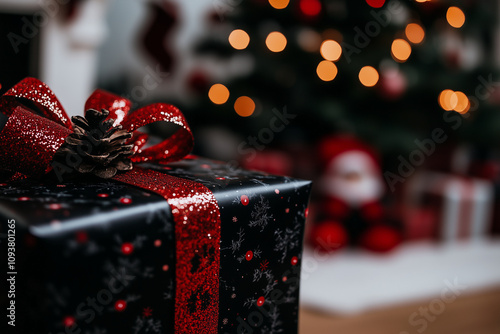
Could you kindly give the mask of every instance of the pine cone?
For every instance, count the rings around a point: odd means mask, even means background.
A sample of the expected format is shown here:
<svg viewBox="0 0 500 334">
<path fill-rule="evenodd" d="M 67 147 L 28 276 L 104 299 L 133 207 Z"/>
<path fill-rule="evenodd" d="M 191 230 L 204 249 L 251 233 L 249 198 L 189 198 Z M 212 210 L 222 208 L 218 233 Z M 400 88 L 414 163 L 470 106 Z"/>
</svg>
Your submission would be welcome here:
<svg viewBox="0 0 500 334">
<path fill-rule="evenodd" d="M 85 112 L 85 117 L 77 116 L 72 117 L 72 121 L 74 126 L 74 132 L 66 138 L 64 143 L 56 154 L 56 159 L 67 165 L 70 164 L 70 166 L 80 173 L 91 173 L 102 178 L 111 178 L 119 171 L 130 170 L 134 167 L 128 157 L 133 154 L 133 145 L 125 145 L 126 141 L 133 136 L 132 134 L 122 129 L 121 125 L 113 127 L 114 119 L 106 119 L 110 112 L 104 109 L 100 112 L 91 108 Z"/>
</svg>

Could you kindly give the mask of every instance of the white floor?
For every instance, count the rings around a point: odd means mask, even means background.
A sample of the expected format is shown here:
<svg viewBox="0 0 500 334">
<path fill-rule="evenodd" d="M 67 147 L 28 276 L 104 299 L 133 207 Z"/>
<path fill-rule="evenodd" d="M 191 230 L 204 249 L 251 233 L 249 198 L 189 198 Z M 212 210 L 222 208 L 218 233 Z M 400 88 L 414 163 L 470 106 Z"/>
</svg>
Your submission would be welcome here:
<svg viewBox="0 0 500 334">
<path fill-rule="evenodd" d="M 493 286 L 500 286 L 500 239 L 473 243 L 464 242 L 446 246 L 428 242 L 409 243 L 386 255 L 376 255 L 361 251 L 344 251 L 327 256 L 316 253 L 310 249 L 305 250 L 303 262 L 301 289 L 301 304 L 325 311 L 345 314 L 358 312 L 377 307 L 395 305 L 412 301 L 425 300 L 429 302 L 434 298 L 439 298 L 443 291 L 449 291 L 445 296 L 453 296 L 449 286 L 455 286 L 455 294 L 467 293 Z"/>
</svg>

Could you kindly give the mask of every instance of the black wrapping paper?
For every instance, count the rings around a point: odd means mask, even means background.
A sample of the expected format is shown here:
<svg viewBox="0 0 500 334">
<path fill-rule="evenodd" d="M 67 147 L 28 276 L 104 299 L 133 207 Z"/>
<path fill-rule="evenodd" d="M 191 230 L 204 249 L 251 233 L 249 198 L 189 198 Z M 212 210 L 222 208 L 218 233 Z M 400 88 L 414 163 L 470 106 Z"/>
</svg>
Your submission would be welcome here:
<svg viewBox="0 0 500 334">
<path fill-rule="evenodd" d="M 159 195 L 113 181 L 81 180 L 61 184 L 44 181 L 25 180 L 0 185 L 1 240 L 4 274 L 8 277 L 7 248 L 9 221 L 15 220 L 15 327 L 7 325 L 9 318 L 4 317 L 2 326 L 9 333 L 80 333 L 84 334 L 147 333 L 173 333 L 175 290 L 175 245 L 173 220 L 167 202 Z M 219 333 L 297 333 L 299 282 L 303 232 L 311 182 L 230 168 L 224 164 L 204 159 L 187 159 L 180 162 L 167 165 L 148 164 L 142 166 L 204 184 L 213 192 L 219 204 L 221 216 L 221 253 L 220 276 Z M 208 250 L 201 249 L 191 262 L 193 271 L 209 257 Z M 6 293 L 1 293 L 1 308 L 6 311 L 11 300 Z"/>
</svg>

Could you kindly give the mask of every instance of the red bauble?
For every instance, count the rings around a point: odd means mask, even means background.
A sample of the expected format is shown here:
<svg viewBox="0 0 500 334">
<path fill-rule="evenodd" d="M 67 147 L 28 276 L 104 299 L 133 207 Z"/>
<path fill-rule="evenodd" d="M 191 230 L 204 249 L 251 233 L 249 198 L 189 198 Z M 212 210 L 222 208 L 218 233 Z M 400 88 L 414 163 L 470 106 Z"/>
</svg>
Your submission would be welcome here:
<svg viewBox="0 0 500 334">
<path fill-rule="evenodd" d="M 341 220 L 345 219 L 347 217 L 351 210 L 347 203 L 337 198 L 330 197 L 323 201 L 321 208 L 322 212 L 331 218 Z"/>
<path fill-rule="evenodd" d="M 321 11 L 321 2 L 318 0 L 301 0 L 299 4 L 301 12 L 306 15 L 309 16 L 317 16 Z"/>
<path fill-rule="evenodd" d="M 386 226 L 374 226 L 366 231 L 362 237 L 360 242 L 363 247 L 369 250 L 376 252 L 382 253 L 389 252 L 402 242 L 402 238 L 400 233 L 393 228 Z"/>
<path fill-rule="evenodd" d="M 364 219 L 368 221 L 369 222 L 373 222 L 381 220 L 384 216 L 384 210 L 379 202 L 372 202 L 364 205 L 361 209 L 361 213 Z"/>
<path fill-rule="evenodd" d="M 366 0 L 367 4 L 372 7 L 375 8 L 380 8 L 384 5 L 385 1 L 386 0 Z"/>
<path fill-rule="evenodd" d="M 346 245 L 348 241 L 348 237 L 347 233 L 345 229 L 339 222 L 333 221 L 323 221 L 313 228 L 310 238 L 312 244 L 316 247 L 321 251 L 326 252 L 331 252 L 341 248 Z"/>
<path fill-rule="evenodd" d="M 265 302 L 265 298 L 261 296 L 262 297 L 259 297 L 256 303 L 258 307 L 261 307 Z"/>
</svg>

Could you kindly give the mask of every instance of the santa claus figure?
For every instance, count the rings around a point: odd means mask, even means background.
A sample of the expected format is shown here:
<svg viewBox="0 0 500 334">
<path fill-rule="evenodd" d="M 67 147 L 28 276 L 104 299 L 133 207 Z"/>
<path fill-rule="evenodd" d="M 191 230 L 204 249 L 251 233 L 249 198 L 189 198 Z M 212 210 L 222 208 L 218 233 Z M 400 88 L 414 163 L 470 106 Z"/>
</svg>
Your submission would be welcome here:
<svg viewBox="0 0 500 334">
<path fill-rule="evenodd" d="M 399 231 L 389 224 L 383 208 L 380 203 L 385 191 L 385 185 L 383 180 L 379 161 L 374 151 L 368 146 L 353 137 L 331 137 L 322 141 L 319 146 L 319 155 L 323 169 L 323 174 L 317 185 L 320 197 L 319 218 L 312 230 L 311 241 L 314 245 L 325 251 L 332 251 L 349 244 L 358 245 L 376 252 L 386 252 L 394 248 L 401 240 Z"/>
</svg>

